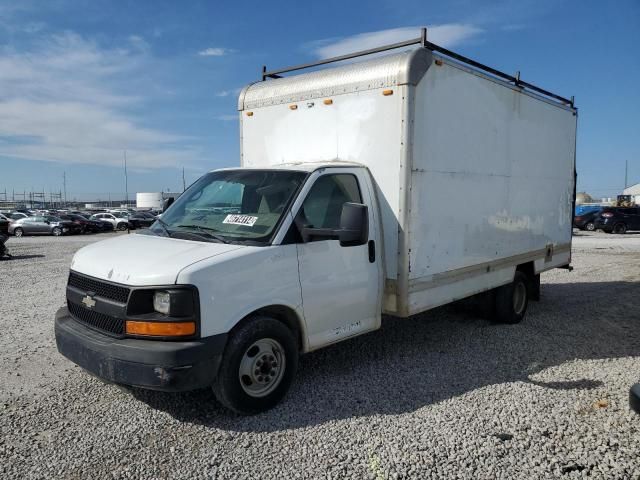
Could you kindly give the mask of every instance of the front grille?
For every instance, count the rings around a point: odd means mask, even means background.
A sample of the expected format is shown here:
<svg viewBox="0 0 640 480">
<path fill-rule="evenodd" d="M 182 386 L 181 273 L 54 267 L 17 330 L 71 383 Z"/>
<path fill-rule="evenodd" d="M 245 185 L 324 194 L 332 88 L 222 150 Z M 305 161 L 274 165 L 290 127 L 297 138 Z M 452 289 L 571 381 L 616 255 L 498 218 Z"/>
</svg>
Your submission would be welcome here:
<svg viewBox="0 0 640 480">
<path fill-rule="evenodd" d="M 121 303 L 126 303 L 129 295 L 129 288 L 108 283 L 81 275 L 74 272 L 70 272 L 68 283 L 68 285 L 77 288 L 86 292 L 93 292 L 95 295 Z"/>
<path fill-rule="evenodd" d="M 97 329 L 110 333 L 118 335 L 123 335 L 125 329 L 124 320 L 119 318 L 112 317 L 96 311 L 88 309 L 80 305 L 68 301 L 68 307 L 69 311 L 74 318 L 80 322 Z"/>
</svg>

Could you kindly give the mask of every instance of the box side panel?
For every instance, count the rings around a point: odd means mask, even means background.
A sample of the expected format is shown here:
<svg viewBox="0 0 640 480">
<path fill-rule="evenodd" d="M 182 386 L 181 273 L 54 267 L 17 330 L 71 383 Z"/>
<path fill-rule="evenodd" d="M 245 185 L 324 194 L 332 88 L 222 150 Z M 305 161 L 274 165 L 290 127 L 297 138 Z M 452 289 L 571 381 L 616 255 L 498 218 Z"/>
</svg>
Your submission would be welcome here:
<svg viewBox="0 0 640 480">
<path fill-rule="evenodd" d="M 410 222 L 410 282 L 427 285 L 429 280 L 449 273 L 466 272 L 475 265 L 490 266 L 494 262 L 507 258 L 522 259 L 527 252 L 538 252 L 544 260 L 545 247 L 555 248 L 560 255 L 546 261 L 549 267 L 568 262 L 567 248 L 571 241 L 572 204 L 576 118 L 574 112 L 512 89 L 456 66 L 445 63 L 429 70 L 416 89 L 416 102 Z M 495 286 L 483 281 L 478 286 L 466 276 L 468 287 L 456 292 L 458 298 Z M 424 290 L 424 298 L 412 301 L 414 310 L 429 304 L 428 290 Z"/>
<path fill-rule="evenodd" d="M 376 187 L 377 198 L 381 212 L 385 258 L 386 277 L 396 280 L 397 270 L 399 184 L 399 169 L 401 149 L 401 110 L 402 98 L 397 87 L 392 95 L 382 95 L 383 88 L 332 96 L 332 103 L 327 106 L 322 98 L 298 102 L 295 111 L 286 104 L 266 106 L 251 110 L 252 115 L 248 116 L 243 112 L 241 140 L 242 162 L 243 167 L 266 167 L 289 163 L 302 163 L 337 160 L 357 162 L 365 166 L 371 171 Z"/>
</svg>

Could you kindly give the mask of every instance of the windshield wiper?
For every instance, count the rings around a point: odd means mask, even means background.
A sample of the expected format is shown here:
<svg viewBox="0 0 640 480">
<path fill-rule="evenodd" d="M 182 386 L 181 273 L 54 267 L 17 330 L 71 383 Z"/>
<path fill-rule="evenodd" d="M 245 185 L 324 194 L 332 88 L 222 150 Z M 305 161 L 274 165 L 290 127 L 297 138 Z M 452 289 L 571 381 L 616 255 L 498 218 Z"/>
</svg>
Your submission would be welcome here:
<svg viewBox="0 0 640 480">
<path fill-rule="evenodd" d="M 169 229 L 168 230 L 168 226 L 161 218 L 157 218 L 156 220 L 161 226 L 168 237 L 171 237 L 171 233 Z"/>
<path fill-rule="evenodd" d="M 179 228 L 193 228 L 198 230 L 200 234 L 207 236 L 226 244 L 231 242 L 222 236 L 214 234 L 209 231 L 217 231 L 215 229 L 198 225 L 178 225 Z"/>
</svg>

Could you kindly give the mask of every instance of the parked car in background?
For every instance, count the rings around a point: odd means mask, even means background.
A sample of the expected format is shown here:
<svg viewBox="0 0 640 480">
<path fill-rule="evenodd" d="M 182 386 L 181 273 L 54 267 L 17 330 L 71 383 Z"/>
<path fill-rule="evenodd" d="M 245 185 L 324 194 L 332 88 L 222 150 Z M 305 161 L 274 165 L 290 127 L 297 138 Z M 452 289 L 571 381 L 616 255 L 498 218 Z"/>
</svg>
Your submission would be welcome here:
<svg viewBox="0 0 640 480">
<path fill-rule="evenodd" d="M 13 220 L 18 220 L 29 217 L 30 216 L 22 212 L 21 212 L 16 211 L 9 214 L 8 217 Z"/>
<path fill-rule="evenodd" d="M 128 217 L 128 222 L 131 228 L 137 229 L 142 228 L 147 228 L 151 226 L 156 220 L 155 216 L 151 214 L 144 212 L 138 212 Z"/>
<path fill-rule="evenodd" d="M 112 224 L 114 229 L 122 231 L 127 230 L 128 226 L 129 226 L 126 215 L 116 212 L 118 213 L 101 213 L 95 214 L 90 217 L 91 220 L 96 220 L 108 222 Z"/>
<path fill-rule="evenodd" d="M 30 217 L 24 218 L 15 221 L 9 225 L 8 233 L 17 237 L 21 237 L 24 235 L 50 235 L 59 236 L 70 232 L 71 228 L 69 224 L 72 222 L 66 222 L 56 217 L 34 216 Z"/>
<path fill-rule="evenodd" d="M 0 220 L 5 221 L 9 223 L 12 223 L 14 220 L 8 216 L 4 214 L 0 214 Z"/>
<path fill-rule="evenodd" d="M 595 219 L 595 228 L 601 229 L 607 233 L 623 234 L 630 230 L 640 230 L 640 207 L 604 207 Z"/>
<path fill-rule="evenodd" d="M 61 215 L 60 218 L 66 221 L 70 221 L 76 225 L 80 227 L 82 233 L 88 232 L 95 233 L 101 232 L 106 230 L 105 225 L 111 225 L 106 222 L 101 222 L 97 220 L 90 220 L 80 215 L 68 214 L 65 215 Z"/>
<path fill-rule="evenodd" d="M 603 209 L 599 208 L 598 209 L 585 212 L 584 213 L 575 215 L 574 218 L 573 226 L 581 230 L 593 231 L 596 229 L 595 224 L 595 220 Z"/>
</svg>

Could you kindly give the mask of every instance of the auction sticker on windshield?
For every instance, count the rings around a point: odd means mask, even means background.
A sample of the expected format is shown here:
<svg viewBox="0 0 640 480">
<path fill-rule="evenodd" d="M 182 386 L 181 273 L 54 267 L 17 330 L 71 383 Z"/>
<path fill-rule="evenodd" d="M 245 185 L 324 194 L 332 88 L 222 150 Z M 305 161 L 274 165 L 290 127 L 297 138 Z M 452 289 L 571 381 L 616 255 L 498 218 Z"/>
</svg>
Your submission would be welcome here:
<svg viewBox="0 0 640 480">
<path fill-rule="evenodd" d="M 249 226 L 253 226 L 258 219 L 258 217 L 250 216 L 246 215 L 230 214 L 225 217 L 222 223 L 227 224 L 240 225 Z"/>
</svg>

